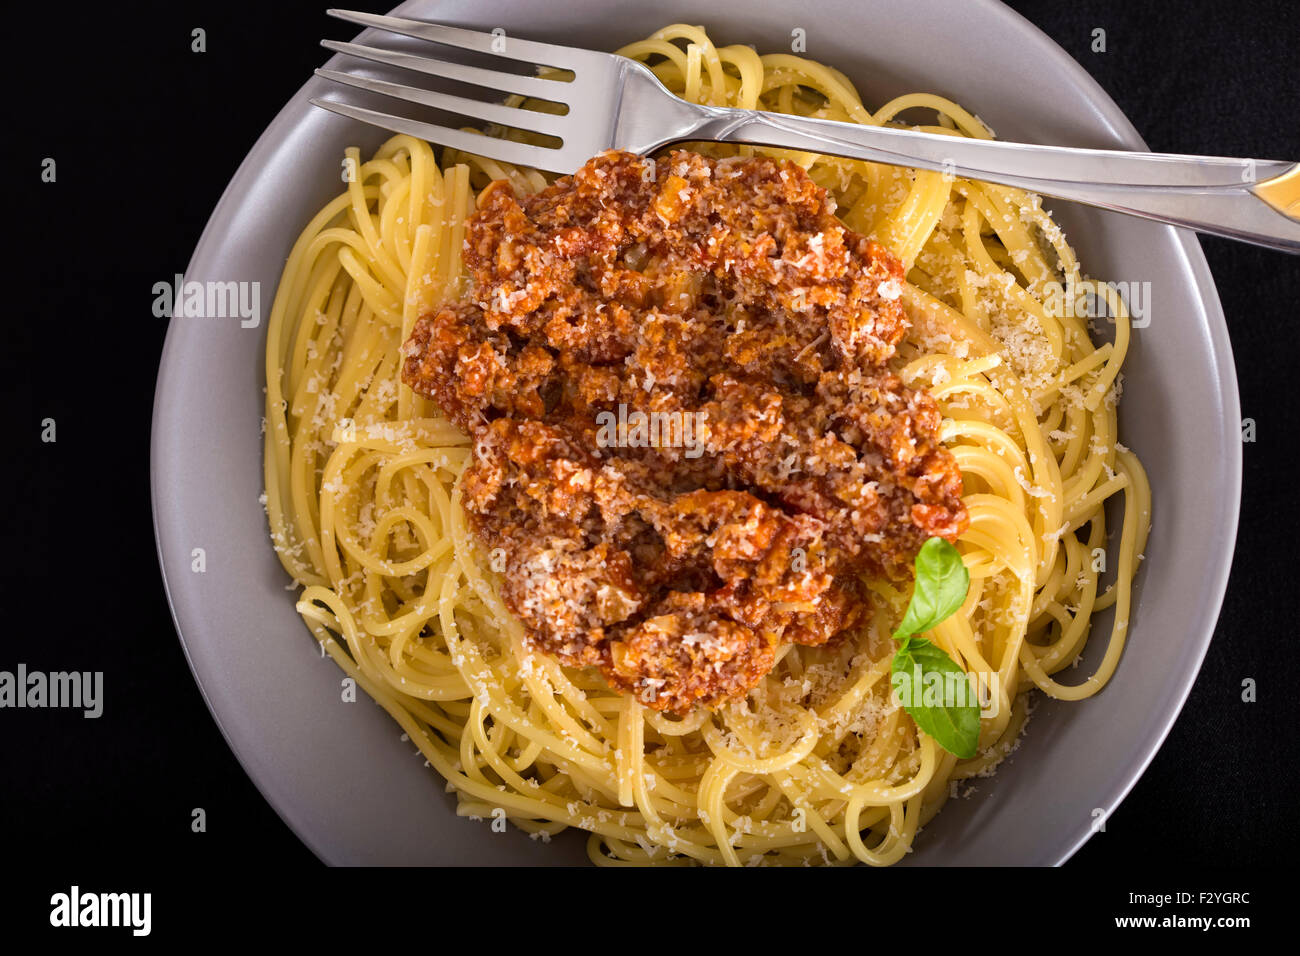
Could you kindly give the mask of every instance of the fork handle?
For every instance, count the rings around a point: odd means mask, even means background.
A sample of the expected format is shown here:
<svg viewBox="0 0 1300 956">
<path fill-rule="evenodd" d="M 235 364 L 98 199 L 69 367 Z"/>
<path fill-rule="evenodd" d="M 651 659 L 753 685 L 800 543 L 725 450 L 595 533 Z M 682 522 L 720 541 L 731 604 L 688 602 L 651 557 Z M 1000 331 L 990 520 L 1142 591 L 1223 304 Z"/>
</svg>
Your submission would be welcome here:
<svg viewBox="0 0 1300 956">
<path fill-rule="evenodd" d="M 1300 254 L 1300 164 L 1278 161 L 1116 151 L 1010 143 L 729 108 L 701 106 L 686 139 L 702 139 L 817 152 L 875 162 L 925 169 L 1019 188 L 1293 253 Z"/>
</svg>

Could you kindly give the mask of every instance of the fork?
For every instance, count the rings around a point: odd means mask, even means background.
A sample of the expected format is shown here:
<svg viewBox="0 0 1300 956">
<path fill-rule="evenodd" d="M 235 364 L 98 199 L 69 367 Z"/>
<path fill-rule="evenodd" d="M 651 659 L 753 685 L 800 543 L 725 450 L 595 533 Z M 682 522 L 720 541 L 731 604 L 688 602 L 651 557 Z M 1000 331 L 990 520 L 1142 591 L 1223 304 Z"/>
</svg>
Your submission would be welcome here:
<svg viewBox="0 0 1300 956">
<path fill-rule="evenodd" d="M 398 17 L 331 9 L 329 15 L 361 26 L 532 65 L 533 75 L 483 68 L 446 59 L 349 42 L 322 40 L 323 47 L 344 55 L 491 91 L 564 104 L 569 110 L 561 115 L 476 99 L 331 69 L 315 69 L 316 75 L 339 84 L 437 110 L 545 136 L 560 145 L 524 143 L 327 99 L 311 98 L 312 104 L 349 118 L 498 161 L 563 174 L 573 173 L 592 157 L 610 148 L 645 154 L 678 141 L 712 141 L 800 150 L 927 170 L 1014 187 L 1300 255 L 1300 163 L 1280 161 L 1087 149 L 985 140 L 690 103 L 672 94 L 645 65 L 624 57 Z M 545 66 L 570 72 L 571 81 L 543 76 Z"/>
</svg>

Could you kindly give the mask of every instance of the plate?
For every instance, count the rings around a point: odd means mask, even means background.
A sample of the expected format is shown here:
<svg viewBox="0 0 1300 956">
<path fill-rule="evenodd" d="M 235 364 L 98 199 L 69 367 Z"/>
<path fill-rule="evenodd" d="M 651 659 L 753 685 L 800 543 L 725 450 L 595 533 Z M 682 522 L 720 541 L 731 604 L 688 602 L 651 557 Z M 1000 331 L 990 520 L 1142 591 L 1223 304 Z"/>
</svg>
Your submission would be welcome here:
<svg viewBox="0 0 1300 956">
<path fill-rule="evenodd" d="M 570 864 L 585 860 L 583 834 L 565 834 L 548 844 L 454 815 L 454 799 L 384 711 L 364 697 L 344 701 L 339 670 L 325 658 L 294 610 L 294 593 L 270 546 L 261 502 L 265 324 L 281 269 L 294 239 L 311 216 L 340 190 L 343 147 L 372 150 L 388 135 L 309 106 L 327 85 L 314 77 L 282 109 L 241 165 L 212 215 L 185 274 L 186 281 L 257 283 L 261 319 L 177 317 L 171 320 L 158 377 L 152 433 L 152 500 L 160 564 L 178 631 L 198 686 L 230 746 L 259 790 L 306 845 L 329 864 Z M 1080 703 L 1039 702 L 1018 751 L 971 795 L 951 802 L 923 832 L 904 864 L 1054 865 L 1066 861 L 1128 792 L 1159 748 L 1194 682 L 1218 616 L 1235 540 L 1241 480 L 1240 412 L 1228 334 L 1211 276 L 1194 237 L 1165 226 L 1048 200 L 1090 276 L 1144 286 L 1149 324 L 1137 330 L 1125 369 L 1119 435 L 1144 461 L 1153 487 L 1153 527 L 1139 576 L 1128 646 L 1115 677 L 1099 696 Z M 871 106 L 916 89 L 940 93 L 976 112 L 1004 139 L 1084 147 L 1146 149 L 1116 105 L 1073 59 L 1017 14 L 992 1 L 825 0 L 811 7 L 722 0 L 641 4 L 617 0 L 571 0 L 559 5 L 506 0 L 412 0 L 394 13 L 608 51 L 673 22 L 701 23 L 719 43 L 749 43 L 762 52 L 786 50 L 801 35 L 807 55 L 845 71 Z M 1102 650 L 1098 641 L 1079 668 L 1083 675 Z"/>
</svg>

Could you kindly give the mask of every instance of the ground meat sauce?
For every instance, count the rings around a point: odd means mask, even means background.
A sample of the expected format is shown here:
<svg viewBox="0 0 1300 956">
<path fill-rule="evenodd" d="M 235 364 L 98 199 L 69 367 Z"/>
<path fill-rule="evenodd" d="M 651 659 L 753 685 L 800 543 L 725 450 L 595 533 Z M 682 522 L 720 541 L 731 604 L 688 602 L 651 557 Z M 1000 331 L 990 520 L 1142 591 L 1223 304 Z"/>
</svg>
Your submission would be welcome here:
<svg viewBox="0 0 1300 956">
<path fill-rule="evenodd" d="M 677 714 L 743 696 L 772 666 L 781 643 L 820 645 L 851 629 L 866 612 L 863 574 L 906 578 L 918 547 L 931 535 L 953 539 L 967 524 L 957 463 L 937 439 L 941 416 L 928 394 L 907 388 L 884 367 L 908 325 L 899 303 L 904 268 L 887 250 L 842 226 L 825 191 L 793 164 L 762 158 L 712 159 L 683 150 L 656 161 L 608 151 L 538 194 L 520 198 L 504 180 L 489 185 L 467 227 L 465 260 L 474 284 L 467 298 L 420 319 L 404 347 L 403 381 L 434 400 L 475 442 L 462 482 L 463 503 L 472 530 L 486 551 L 504 558 L 503 601 L 525 626 L 530 643 L 568 665 L 598 667 L 609 683 L 657 709 Z"/>
</svg>

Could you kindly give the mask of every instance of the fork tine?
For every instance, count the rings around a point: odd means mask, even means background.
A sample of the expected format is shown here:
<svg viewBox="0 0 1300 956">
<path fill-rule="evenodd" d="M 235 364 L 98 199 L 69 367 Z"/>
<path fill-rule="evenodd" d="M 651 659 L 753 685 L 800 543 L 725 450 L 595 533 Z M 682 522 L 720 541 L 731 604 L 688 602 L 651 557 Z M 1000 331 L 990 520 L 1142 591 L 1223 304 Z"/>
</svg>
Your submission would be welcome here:
<svg viewBox="0 0 1300 956">
<path fill-rule="evenodd" d="M 521 129 L 562 136 L 565 116 L 505 106 L 432 91 L 413 88 L 377 79 L 325 69 L 315 69 L 315 74 L 329 80 L 410 102 L 464 115 L 473 118 Z"/>
<path fill-rule="evenodd" d="M 347 42 L 322 40 L 321 45 L 327 49 L 344 54 L 426 74 L 495 90 L 564 103 L 566 90 L 572 88 L 571 83 L 490 70 Z"/>
<path fill-rule="evenodd" d="M 532 63 L 573 69 L 579 64 L 593 56 L 605 56 L 584 50 L 508 37 L 503 34 L 487 33 L 422 21 L 340 9 L 329 9 L 325 12 L 330 16 L 359 25 L 383 30 L 415 38 Z"/>
<path fill-rule="evenodd" d="M 313 105 L 349 118 L 495 160 L 545 170 L 560 172 L 572 172 L 561 167 L 559 151 L 413 120 L 343 103 L 313 98 L 308 101 Z"/>
</svg>

